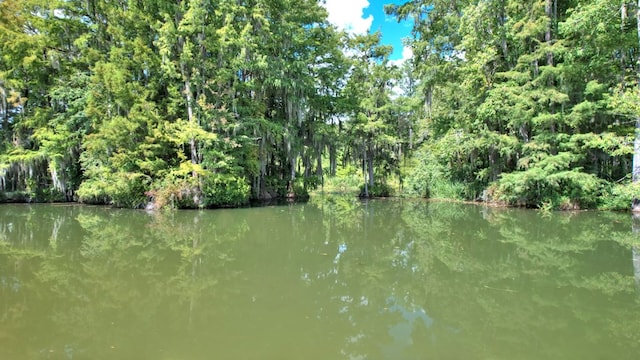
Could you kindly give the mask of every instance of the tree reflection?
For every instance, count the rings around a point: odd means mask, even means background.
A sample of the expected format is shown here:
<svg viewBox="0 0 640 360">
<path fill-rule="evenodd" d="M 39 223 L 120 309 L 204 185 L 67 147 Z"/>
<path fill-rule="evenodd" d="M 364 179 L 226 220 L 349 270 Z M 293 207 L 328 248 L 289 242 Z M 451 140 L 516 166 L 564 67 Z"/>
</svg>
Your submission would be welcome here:
<svg viewBox="0 0 640 360">
<path fill-rule="evenodd" d="M 407 200 L 361 202 L 351 198 L 324 198 L 305 205 L 211 211 L 182 211 L 159 213 L 78 206 L 0 207 L 0 358 L 27 359 L 52 358 L 67 359 L 180 358 L 309 359 L 540 358 L 635 358 L 640 341 L 640 304 L 635 287 L 633 252 L 637 243 L 625 213 L 564 213 L 542 218 L 537 212 Z"/>
<path fill-rule="evenodd" d="M 375 358 L 476 357 L 514 357 L 514 352 L 521 355 L 516 358 L 560 357 L 573 358 L 579 353 L 588 358 L 597 353 L 607 357 L 613 353 L 630 357 L 637 350 L 640 331 L 637 300 L 634 295 L 633 270 L 630 260 L 631 252 L 623 214 L 601 213 L 567 213 L 545 218 L 535 212 L 406 201 L 383 205 L 389 210 L 373 224 L 366 218 L 356 224 L 344 225 L 341 231 L 347 251 L 339 257 L 344 270 L 339 277 L 351 294 L 339 297 L 334 301 L 343 301 L 351 318 L 378 321 L 389 325 L 383 328 L 354 325 L 354 333 L 347 337 L 347 353 Z M 368 226 L 369 233 L 383 234 L 385 242 L 361 247 L 347 229 Z M 400 354 L 388 355 L 389 348 L 400 349 L 392 333 L 399 327 L 404 329 L 405 346 Z M 407 321 L 406 313 L 424 315 L 429 321 Z M 383 310 L 403 308 L 404 320 Z M 393 299 L 392 307 L 381 305 L 384 299 Z M 358 283 L 364 283 L 363 291 L 355 292 Z M 362 258 L 373 259 L 369 268 Z M 357 299 L 367 299 L 365 306 Z M 387 345 L 375 347 L 377 341 Z M 363 328 L 378 330 L 367 333 Z"/>
<path fill-rule="evenodd" d="M 640 291 L 640 244 L 634 243 L 632 246 L 632 257 L 634 272 L 634 277 L 637 289 Z M 634 235 L 633 240 L 636 240 L 636 236 L 640 233 L 640 214 L 636 213 L 633 213 L 632 218 L 632 232 Z"/>
<path fill-rule="evenodd" d="M 242 234 L 242 226 L 229 227 L 220 233 L 215 224 L 201 221 L 202 213 L 150 215 L 140 212 L 99 208 L 70 207 L 50 218 L 44 208 L 14 209 L 11 216 L 1 216 L 0 227 L 5 244 L 1 249 L 1 279 L 16 279 L 21 288 L 15 296 L 5 296 L 13 290 L 2 285 L 3 312 L 2 321 L 13 327 L 9 333 L 30 334 L 20 338 L 29 339 L 29 354 L 48 354 L 46 358 L 116 358 L 140 356 L 141 346 L 136 340 L 158 337 L 152 341 L 169 345 L 176 339 L 170 334 L 189 332 L 196 312 L 206 311 L 206 306 L 198 307 L 198 300 L 216 294 L 215 284 L 221 279 L 217 271 L 233 259 L 229 244 Z M 166 349 L 147 348 L 142 357 L 162 357 Z M 7 316 L 24 306 L 25 301 L 32 306 L 17 318 Z M 30 270 L 16 273 L 20 266 L 28 266 Z M 38 328 L 54 333 L 38 334 Z M 37 217 L 38 222 L 20 221 Z"/>
</svg>

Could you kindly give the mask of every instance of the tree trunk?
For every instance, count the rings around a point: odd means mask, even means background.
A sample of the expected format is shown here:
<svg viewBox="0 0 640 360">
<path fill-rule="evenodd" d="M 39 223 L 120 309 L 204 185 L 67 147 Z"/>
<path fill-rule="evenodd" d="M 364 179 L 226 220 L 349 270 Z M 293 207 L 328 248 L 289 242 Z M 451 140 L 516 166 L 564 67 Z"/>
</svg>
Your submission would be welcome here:
<svg viewBox="0 0 640 360">
<path fill-rule="evenodd" d="M 425 100 L 424 109 L 426 114 L 428 118 L 430 118 L 432 114 L 433 94 L 433 90 L 431 86 L 428 86 L 427 91 L 426 89 Z"/>
<path fill-rule="evenodd" d="M 640 181 L 640 114 L 636 114 L 635 138 L 634 141 L 634 152 L 632 170 L 632 180 L 635 185 Z M 639 43 L 640 46 L 640 0 L 639 0 L 636 8 L 637 28 Z M 632 202 L 632 212 L 640 212 L 640 199 L 634 198 Z M 638 75 L 639 80 L 640 78 L 640 69 L 637 69 Z M 638 85 L 640 88 L 640 79 Z M 640 56 L 638 60 L 640 61 Z"/>
<path fill-rule="evenodd" d="M 323 188 L 324 183 L 323 180 L 323 176 L 322 157 L 322 150 L 321 147 L 318 151 L 317 162 L 316 175 L 321 186 Z"/>
<path fill-rule="evenodd" d="M 636 119 L 635 134 L 634 144 L 634 148 L 632 180 L 633 183 L 636 184 L 640 181 L 640 115 L 637 115 Z M 632 212 L 640 212 L 640 199 L 634 198 L 632 202 Z"/>
<path fill-rule="evenodd" d="M 336 176 L 337 164 L 337 155 L 336 146 L 332 143 L 329 147 L 330 167 L 329 171 L 330 173 L 331 178 L 332 177 Z"/>
<path fill-rule="evenodd" d="M 409 150 L 413 150 L 413 130 L 410 126 L 409 131 Z"/>
<path fill-rule="evenodd" d="M 500 27 L 501 46 L 502 54 L 504 62 L 509 69 L 512 67 L 509 61 L 509 48 L 507 42 L 507 33 L 505 25 L 507 20 L 506 11 L 505 7 L 507 7 L 504 0 L 500 5 L 499 25 Z"/>
<path fill-rule="evenodd" d="M 369 155 L 367 167 L 368 169 L 368 176 L 369 186 L 372 187 L 374 186 L 374 177 L 373 158 L 373 152 L 371 148 L 369 150 Z"/>
<path fill-rule="evenodd" d="M 287 198 L 295 198 L 295 192 L 294 188 L 295 184 L 296 173 L 297 155 L 293 155 L 290 159 L 290 173 L 289 175 L 290 177 L 288 185 L 287 194 Z"/>
<path fill-rule="evenodd" d="M 552 43 L 552 31 L 553 25 L 555 21 L 554 10 L 554 0 L 546 0 L 545 5 L 545 12 L 547 16 L 549 21 L 545 34 L 545 42 L 549 47 Z M 547 51 L 547 66 L 553 66 L 554 60 L 552 51 Z"/>
<path fill-rule="evenodd" d="M 4 138 L 0 140 L 6 140 L 10 139 L 9 129 L 8 112 L 7 91 L 3 85 L 5 84 L 0 81 L 0 114 L 2 117 L 2 133 L 4 134 Z"/>
<path fill-rule="evenodd" d="M 553 43 L 553 33 L 554 25 L 556 21 L 556 13 L 555 9 L 556 7 L 555 0 L 546 0 L 545 5 L 545 12 L 549 22 L 546 29 L 545 34 L 545 42 L 548 47 L 551 47 Z M 548 49 L 546 54 L 547 66 L 551 67 L 554 66 L 554 56 L 552 51 Z M 556 134 L 556 123 L 552 119 L 550 126 L 550 130 L 552 134 Z M 555 103 L 552 102 L 549 107 L 550 114 L 555 114 Z M 555 87 L 555 82 L 553 78 L 549 78 L 548 85 L 550 87 Z M 558 151 L 552 146 L 551 153 L 555 155 Z"/>
<path fill-rule="evenodd" d="M 306 178 L 310 177 L 313 169 L 312 161 L 308 151 L 302 155 L 303 161 L 302 161 L 304 168 L 303 174 L 303 178 L 307 179 Z M 298 163 L 298 173 L 300 173 L 300 163 Z"/>
<path fill-rule="evenodd" d="M 258 183 L 258 199 L 265 199 L 267 190 L 266 187 L 267 163 L 268 154 L 266 152 L 266 142 L 265 137 L 267 136 L 266 133 L 261 136 L 259 152 L 260 171 Z"/>
<path fill-rule="evenodd" d="M 624 89 L 625 83 L 626 61 L 626 49 L 622 48 L 620 52 L 621 56 L 620 57 L 621 77 L 620 81 L 621 89 Z M 621 33 L 624 34 L 625 32 L 626 25 L 628 14 L 627 0 L 623 0 L 621 7 Z"/>
<path fill-rule="evenodd" d="M 367 166 L 368 162 L 367 155 L 367 147 L 365 144 L 364 148 L 363 165 L 363 166 L 364 188 L 364 192 L 365 190 L 364 196 L 365 198 L 369 198 L 369 191 L 367 175 Z"/>
<path fill-rule="evenodd" d="M 187 78 L 185 81 L 185 90 L 186 102 L 187 110 L 188 122 L 193 125 L 195 121 L 194 117 L 193 104 L 193 93 L 189 79 Z M 198 158 L 196 142 L 195 138 L 192 137 L 189 142 L 190 144 L 190 149 L 191 163 L 195 164 L 199 163 Z M 196 176 L 194 173 L 194 177 Z"/>
</svg>

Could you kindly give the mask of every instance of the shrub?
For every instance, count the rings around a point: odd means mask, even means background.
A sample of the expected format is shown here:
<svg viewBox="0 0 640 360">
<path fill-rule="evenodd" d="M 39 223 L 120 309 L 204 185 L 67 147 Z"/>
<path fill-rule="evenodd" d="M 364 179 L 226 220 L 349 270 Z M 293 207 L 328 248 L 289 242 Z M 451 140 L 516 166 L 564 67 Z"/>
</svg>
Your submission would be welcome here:
<svg viewBox="0 0 640 360">
<path fill-rule="evenodd" d="M 66 200 L 66 197 L 64 193 L 56 189 L 48 188 L 38 188 L 35 192 L 35 201 L 42 202 L 62 202 Z"/>
<path fill-rule="evenodd" d="M 393 190 L 388 184 L 384 183 L 374 183 L 373 187 L 372 185 L 368 190 L 369 194 L 369 197 L 387 197 L 392 196 Z M 365 186 L 363 183 L 360 187 L 360 197 L 364 196 L 365 192 Z"/>
<path fill-rule="evenodd" d="M 634 198 L 640 198 L 640 184 L 626 183 L 624 184 L 614 184 L 605 189 L 602 197 L 602 201 L 600 208 L 605 210 L 626 211 L 631 208 L 631 204 Z"/>
<path fill-rule="evenodd" d="M 103 178 L 96 179 L 92 178 L 83 182 L 77 192 L 80 202 L 95 204 L 110 204 L 117 207 L 136 208 L 144 207 L 147 202 L 147 196 L 145 195 L 148 189 L 148 177 L 140 173 L 120 172 Z"/>
<path fill-rule="evenodd" d="M 410 195 L 416 195 L 428 198 L 435 198 L 456 199 L 461 200 L 465 198 L 467 188 L 464 184 L 457 181 L 453 181 L 443 165 L 439 163 L 435 157 L 430 153 L 426 151 L 417 152 L 415 163 L 405 180 L 405 186 L 404 190 Z"/>
<path fill-rule="evenodd" d="M 309 179 L 298 178 L 295 182 L 293 188 L 294 198 L 297 200 L 308 200 L 309 198 L 309 194 L 308 189 Z"/>
<path fill-rule="evenodd" d="M 201 192 L 197 184 L 197 179 L 184 179 L 180 178 L 166 177 L 154 184 L 153 189 L 147 192 L 147 196 L 152 199 L 153 207 L 157 209 L 165 208 L 180 209 L 186 209 L 197 208 L 202 205 L 201 196 Z"/>
<path fill-rule="evenodd" d="M 277 198 L 282 199 L 286 197 L 288 189 L 288 181 L 281 179 L 276 176 L 269 176 L 265 178 L 265 186 L 264 190 L 265 190 L 269 197 L 266 199 L 268 200 L 272 198 Z M 260 196 L 265 195 L 264 193 Z"/>
<path fill-rule="evenodd" d="M 153 208 L 158 209 L 166 208 L 191 209 L 205 206 L 203 198 L 202 185 L 211 174 L 210 172 L 202 168 L 201 164 L 195 164 L 190 161 L 182 161 L 179 166 L 166 173 L 155 181 L 150 190 L 145 194 L 152 199 Z"/>
<path fill-rule="evenodd" d="M 203 189 L 204 203 L 205 207 L 224 207 L 245 205 L 249 202 L 251 191 L 250 187 L 245 178 L 226 174 L 214 174 L 205 178 Z"/>
<path fill-rule="evenodd" d="M 602 181 L 592 174 L 582 173 L 579 169 L 551 172 L 539 167 L 534 167 L 527 170 L 506 174 L 498 181 L 492 189 L 497 199 L 505 201 L 512 205 L 532 207 L 550 207 L 554 209 L 567 209 L 590 208 L 596 207 L 600 195 L 602 191 Z"/>
<path fill-rule="evenodd" d="M 335 176 L 326 178 L 323 188 L 324 191 L 330 193 L 337 193 L 357 195 L 358 190 L 362 177 L 360 176 L 357 168 L 351 165 L 346 165 L 348 166 L 338 168 Z"/>
<path fill-rule="evenodd" d="M 77 192 L 79 202 L 83 203 L 94 204 L 101 204 L 99 205 L 110 204 L 111 198 L 108 192 L 109 185 L 107 180 L 101 179 L 89 179 L 82 182 Z"/>
<path fill-rule="evenodd" d="M 320 184 L 321 181 L 319 177 L 314 175 L 315 176 L 312 176 L 306 177 L 302 179 L 302 186 L 307 190 L 313 190 L 317 189 Z"/>
</svg>

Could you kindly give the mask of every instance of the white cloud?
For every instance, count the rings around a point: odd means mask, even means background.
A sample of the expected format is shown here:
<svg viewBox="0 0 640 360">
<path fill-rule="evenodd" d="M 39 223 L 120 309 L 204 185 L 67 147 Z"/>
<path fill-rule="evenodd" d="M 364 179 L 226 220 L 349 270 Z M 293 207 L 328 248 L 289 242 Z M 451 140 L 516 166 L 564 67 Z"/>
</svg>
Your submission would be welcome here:
<svg viewBox="0 0 640 360">
<path fill-rule="evenodd" d="M 407 61 L 413 57 L 413 52 L 411 46 L 403 46 L 402 57 L 403 58 L 399 59 L 390 61 L 391 64 L 400 67 Z M 392 88 L 392 97 L 395 98 L 403 96 L 405 94 L 405 90 L 402 85 L 402 80 L 398 83 Z"/>
<path fill-rule="evenodd" d="M 339 30 L 344 30 L 350 34 L 364 34 L 369 30 L 374 19 L 372 15 L 370 15 L 363 19 L 363 12 L 369 5 L 369 0 L 326 0 L 326 2 L 323 6 L 327 9 L 329 15 L 328 20 L 333 24 L 337 26 Z"/>
<path fill-rule="evenodd" d="M 413 52 L 412 47 L 408 46 L 404 46 L 403 49 L 402 54 L 402 58 L 406 60 L 413 58 Z"/>
<path fill-rule="evenodd" d="M 402 54 L 402 58 L 400 59 L 394 60 L 390 60 L 390 64 L 391 63 L 398 66 L 399 67 L 403 65 L 406 61 L 411 59 L 412 57 L 413 59 L 413 52 L 411 47 L 409 46 L 404 46 L 403 49 Z"/>
</svg>

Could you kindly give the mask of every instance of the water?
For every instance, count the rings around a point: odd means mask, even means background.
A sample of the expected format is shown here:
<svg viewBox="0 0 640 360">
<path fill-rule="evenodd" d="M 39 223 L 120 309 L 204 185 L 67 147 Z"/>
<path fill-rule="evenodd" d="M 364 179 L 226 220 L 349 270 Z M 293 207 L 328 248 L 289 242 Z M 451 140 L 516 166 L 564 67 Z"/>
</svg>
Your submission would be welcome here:
<svg viewBox="0 0 640 360">
<path fill-rule="evenodd" d="M 478 206 L 401 200 L 360 202 L 349 198 L 329 198 L 302 205 L 221 210 L 156 213 L 72 205 L 0 205 L 0 359 L 637 359 L 640 353 L 640 292 L 634 276 L 633 247 L 640 244 L 629 214 L 587 212 L 544 215 L 534 211 L 483 208 Z"/>
</svg>

